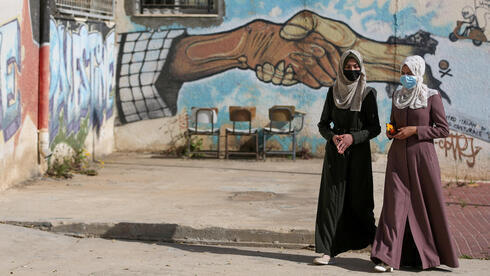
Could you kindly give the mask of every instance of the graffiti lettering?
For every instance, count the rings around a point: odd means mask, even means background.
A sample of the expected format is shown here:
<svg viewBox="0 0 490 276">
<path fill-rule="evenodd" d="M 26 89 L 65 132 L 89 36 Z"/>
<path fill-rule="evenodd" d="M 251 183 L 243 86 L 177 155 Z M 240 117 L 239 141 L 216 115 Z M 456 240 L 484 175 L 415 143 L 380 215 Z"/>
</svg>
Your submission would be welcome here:
<svg viewBox="0 0 490 276">
<path fill-rule="evenodd" d="M 466 158 L 468 160 L 465 160 L 468 166 L 471 168 L 475 165 L 476 156 L 482 148 L 473 144 L 474 139 L 463 134 L 451 133 L 448 137 L 443 140 L 439 140 L 438 143 L 439 147 L 445 151 L 445 156 L 448 157 L 448 152 L 452 152 L 454 160 L 462 161 L 462 158 Z"/>
<path fill-rule="evenodd" d="M 21 96 L 17 86 L 18 74 L 21 70 L 20 63 L 21 59 L 20 55 L 21 51 L 20 32 L 20 28 L 17 20 L 14 20 L 0 27 L 0 129 L 3 133 L 4 141 L 8 141 L 17 131 L 21 124 Z"/>
<path fill-rule="evenodd" d="M 50 116 L 50 139 L 53 140 L 59 130 L 60 117 L 63 116 L 63 122 L 66 128 L 66 134 L 70 135 L 79 131 L 82 119 L 89 117 L 91 126 L 99 128 L 105 119 L 112 116 L 114 99 L 112 94 L 114 75 L 114 33 L 112 29 L 105 38 L 97 31 L 89 31 L 87 24 L 81 24 L 77 31 L 73 31 L 52 19 L 50 23 Z"/>
<path fill-rule="evenodd" d="M 481 139 L 485 141 L 490 141 L 490 133 L 485 127 L 474 121 L 466 118 L 464 118 L 460 115 L 454 115 L 448 114 L 446 116 L 450 129 Z"/>
</svg>

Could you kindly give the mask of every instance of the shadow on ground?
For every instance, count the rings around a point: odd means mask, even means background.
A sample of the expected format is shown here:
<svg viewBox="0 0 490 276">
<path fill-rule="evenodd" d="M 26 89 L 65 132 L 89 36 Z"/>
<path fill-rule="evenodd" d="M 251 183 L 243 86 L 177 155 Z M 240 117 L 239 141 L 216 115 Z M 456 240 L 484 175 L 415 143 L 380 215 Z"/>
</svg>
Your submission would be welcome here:
<svg viewBox="0 0 490 276">
<path fill-rule="evenodd" d="M 313 257 L 309 255 L 290 254 L 284 253 L 268 252 L 260 251 L 260 247 L 255 250 L 245 249 L 225 247 L 204 245 L 182 244 L 174 243 L 156 243 L 159 245 L 196 253 L 206 253 L 225 255 L 238 255 L 243 256 L 258 257 L 281 260 L 307 264 L 311 262 Z"/>
<path fill-rule="evenodd" d="M 233 255 L 265 258 L 277 260 L 286 261 L 314 266 L 318 266 L 311 263 L 313 258 L 317 256 L 315 253 L 307 254 L 308 250 L 304 250 L 306 254 L 295 254 L 272 252 L 262 251 L 261 248 L 253 249 L 248 249 L 224 247 L 220 246 L 204 245 L 177 243 L 157 242 L 156 245 L 163 246 L 185 251 L 196 253 L 209 253 L 219 255 Z M 363 259 L 350 257 L 336 257 L 337 262 L 334 266 L 342 268 L 346 270 L 371 273 L 376 273 L 373 269 L 373 264 L 371 261 Z M 142 242 L 140 241 L 128 241 L 131 242 Z"/>
</svg>

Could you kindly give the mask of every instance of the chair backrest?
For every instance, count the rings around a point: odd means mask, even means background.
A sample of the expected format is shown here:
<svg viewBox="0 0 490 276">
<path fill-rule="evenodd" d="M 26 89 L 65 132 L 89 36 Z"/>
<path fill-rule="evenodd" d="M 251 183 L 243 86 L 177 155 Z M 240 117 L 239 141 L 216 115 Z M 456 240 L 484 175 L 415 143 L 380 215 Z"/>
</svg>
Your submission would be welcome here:
<svg viewBox="0 0 490 276">
<path fill-rule="evenodd" d="M 271 107 L 269 110 L 269 118 L 271 121 L 280 122 L 290 122 L 294 119 L 295 107 L 296 106 L 279 105 L 278 105 Z"/>
<path fill-rule="evenodd" d="M 192 113 L 191 118 L 195 123 L 216 124 L 218 119 L 217 112 L 218 114 L 218 109 L 216 108 L 201 108 L 193 107 L 192 109 Z"/>
<path fill-rule="evenodd" d="M 230 121 L 235 122 L 251 122 L 255 116 L 256 111 L 256 107 L 250 106 L 229 106 Z"/>
</svg>

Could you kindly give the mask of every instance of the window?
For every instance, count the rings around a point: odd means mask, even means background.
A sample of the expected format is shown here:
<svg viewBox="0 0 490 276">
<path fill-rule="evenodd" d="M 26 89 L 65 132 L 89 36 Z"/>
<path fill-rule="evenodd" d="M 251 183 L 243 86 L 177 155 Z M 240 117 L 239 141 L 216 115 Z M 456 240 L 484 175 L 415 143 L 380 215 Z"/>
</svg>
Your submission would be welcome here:
<svg viewBox="0 0 490 276">
<path fill-rule="evenodd" d="M 56 6 L 59 13 L 76 17 L 91 18 L 107 20 L 114 20 L 113 14 L 114 0 L 55 0 Z"/>
<path fill-rule="evenodd" d="M 159 15 L 203 15 L 218 15 L 217 0 L 140 0 L 140 5 L 139 10 L 140 14 L 146 15 L 150 15 L 154 14 Z"/>
</svg>

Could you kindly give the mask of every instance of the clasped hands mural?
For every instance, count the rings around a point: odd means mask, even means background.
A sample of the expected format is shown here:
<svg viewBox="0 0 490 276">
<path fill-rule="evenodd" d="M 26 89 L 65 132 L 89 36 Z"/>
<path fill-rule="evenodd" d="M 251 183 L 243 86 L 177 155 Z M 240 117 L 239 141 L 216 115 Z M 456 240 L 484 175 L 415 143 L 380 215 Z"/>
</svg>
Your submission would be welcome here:
<svg viewBox="0 0 490 276">
<path fill-rule="evenodd" d="M 171 74 L 177 79 L 184 81 L 192 81 L 233 68 L 252 69 L 261 81 L 284 85 L 292 85 L 300 81 L 312 88 L 318 88 L 332 85 L 336 77 L 340 54 L 345 50 L 351 48 L 358 49 L 363 56 L 369 76 L 369 81 L 390 82 L 398 83 L 399 65 L 406 56 L 417 53 L 417 47 L 413 45 L 401 44 L 396 45 L 391 43 L 374 41 L 358 34 L 342 22 L 320 16 L 310 11 L 302 11 L 294 16 L 283 25 L 261 20 L 256 20 L 242 27 L 228 32 L 203 36 L 192 36 L 184 38 L 176 45 L 176 51 L 172 61 Z"/>
<path fill-rule="evenodd" d="M 345 50 L 351 48 L 357 49 L 363 55 L 368 76 L 368 81 L 398 84 L 399 72 L 399 65 L 408 55 L 433 53 L 437 44 L 427 33 L 411 39 L 393 39 L 383 42 L 372 40 L 357 33 L 343 22 L 324 17 L 307 10 L 299 12 L 282 25 L 264 20 L 254 20 L 242 26 L 229 31 L 214 34 L 200 35 L 189 35 L 183 30 L 131 32 L 121 34 L 118 63 L 121 67 L 117 74 L 118 106 L 120 121 L 126 123 L 151 118 L 155 118 L 176 115 L 178 94 L 183 83 L 208 77 L 234 68 L 254 70 L 259 80 L 277 85 L 286 86 L 302 83 L 313 89 L 331 86 L 335 82 L 340 54 Z M 429 67 L 427 76 L 429 87 L 439 89 L 440 82 L 433 77 Z M 442 96 L 449 100 L 446 94 L 441 90 Z M 163 45 L 158 51 L 156 44 Z"/>
</svg>

